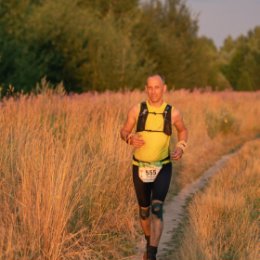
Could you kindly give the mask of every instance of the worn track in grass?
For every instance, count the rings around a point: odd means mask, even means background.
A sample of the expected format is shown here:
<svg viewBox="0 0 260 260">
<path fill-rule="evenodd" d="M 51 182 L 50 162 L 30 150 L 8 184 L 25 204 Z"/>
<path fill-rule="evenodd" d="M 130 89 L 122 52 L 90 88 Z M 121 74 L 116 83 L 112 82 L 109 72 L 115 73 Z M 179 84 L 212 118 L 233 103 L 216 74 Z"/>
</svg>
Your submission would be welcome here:
<svg viewBox="0 0 260 260">
<path fill-rule="evenodd" d="M 225 164 L 235 153 L 231 153 L 221 157 L 221 159 L 214 163 L 214 165 L 204 172 L 202 176 L 192 183 L 188 185 L 184 188 L 175 196 L 169 202 L 165 203 L 164 210 L 164 230 L 160 241 L 158 255 L 158 260 L 167 260 L 167 253 L 172 250 L 176 245 L 173 238 L 178 229 L 183 222 L 186 212 L 186 207 L 188 202 L 196 192 L 200 190 L 205 187 L 211 177 L 219 172 Z M 145 244 L 144 238 L 139 244 L 136 255 L 126 258 L 130 260 L 141 260 L 144 252 Z"/>
</svg>

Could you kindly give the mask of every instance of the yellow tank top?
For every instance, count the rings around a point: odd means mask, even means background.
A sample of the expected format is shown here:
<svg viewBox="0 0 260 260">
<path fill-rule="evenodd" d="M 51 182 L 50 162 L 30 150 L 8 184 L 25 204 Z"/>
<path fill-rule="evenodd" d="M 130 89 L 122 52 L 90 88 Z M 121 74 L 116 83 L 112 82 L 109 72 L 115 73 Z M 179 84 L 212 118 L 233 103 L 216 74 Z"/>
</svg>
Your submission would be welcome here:
<svg viewBox="0 0 260 260">
<path fill-rule="evenodd" d="M 137 133 L 141 135 L 145 143 L 141 148 L 135 149 L 134 156 L 137 160 L 147 162 L 157 162 L 162 160 L 168 157 L 169 153 L 169 149 L 170 137 L 163 132 L 156 132 L 142 131 L 142 132 Z M 149 113 L 146 122 L 145 129 L 153 130 L 158 131 L 163 131 L 164 125 L 164 120 L 162 114 L 153 114 Z M 146 102 L 149 112 L 163 113 L 167 103 L 165 102 L 159 107 L 154 107 L 150 105 Z M 133 164 L 138 165 L 137 161 L 133 161 Z M 166 163 L 171 160 L 167 160 L 162 163 Z"/>
</svg>

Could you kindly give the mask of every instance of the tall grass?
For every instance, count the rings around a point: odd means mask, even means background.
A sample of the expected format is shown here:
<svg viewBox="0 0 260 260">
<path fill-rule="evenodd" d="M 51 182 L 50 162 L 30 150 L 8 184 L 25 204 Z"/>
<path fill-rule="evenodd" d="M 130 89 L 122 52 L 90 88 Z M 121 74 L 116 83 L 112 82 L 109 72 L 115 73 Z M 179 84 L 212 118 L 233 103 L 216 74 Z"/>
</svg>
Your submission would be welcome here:
<svg viewBox="0 0 260 260">
<path fill-rule="evenodd" d="M 51 259 L 119 259 L 133 253 L 134 244 L 138 229 L 136 201 L 132 185 L 131 168 L 131 155 L 132 149 L 119 139 L 119 132 L 130 106 L 144 99 L 146 95 L 142 92 L 108 93 L 99 94 L 91 93 L 68 96 L 45 89 L 41 94 L 10 98 L 2 101 L 0 117 L 0 259 Z M 221 154 L 259 132 L 257 121 L 260 115 L 259 105 L 255 105 L 259 99 L 260 93 L 208 93 L 177 91 L 167 93 L 166 99 L 182 111 L 190 134 L 189 148 L 182 161 L 174 166 L 177 170 L 176 183 L 180 188 L 194 179 Z M 224 132 L 220 130 L 211 137 L 207 123 L 206 113 L 210 112 L 214 121 L 221 120 L 216 116 L 222 108 L 230 114 L 239 129 L 235 131 L 232 127 Z"/>
<path fill-rule="evenodd" d="M 254 260 L 259 259 L 259 235 L 260 231 L 259 224 L 259 204 L 260 192 L 259 187 L 260 177 L 259 173 L 260 169 L 260 141 L 258 140 L 246 144 L 239 152 L 236 156 L 231 159 L 225 167 L 212 181 L 206 191 L 196 196 L 189 208 L 189 224 L 186 228 L 185 234 L 180 250 L 170 259 L 187 260 L 213 260 L 217 259 L 230 260 Z"/>
</svg>

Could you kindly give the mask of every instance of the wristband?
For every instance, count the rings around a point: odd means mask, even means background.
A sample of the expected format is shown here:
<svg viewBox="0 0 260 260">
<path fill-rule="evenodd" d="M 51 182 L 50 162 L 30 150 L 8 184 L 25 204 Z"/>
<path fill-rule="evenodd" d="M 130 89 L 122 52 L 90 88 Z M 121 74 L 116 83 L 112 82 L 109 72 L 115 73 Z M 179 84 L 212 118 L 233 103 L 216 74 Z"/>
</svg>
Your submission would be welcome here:
<svg viewBox="0 0 260 260">
<path fill-rule="evenodd" d="M 125 140 L 127 144 L 130 144 L 131 137 L 133 136 L 133 133 L 131 133 L 126 136 L 126 140 Z"/>
<path fill-rule="evenodd" d="M 176 145 L 176 147 L 181 148 L 183 152 L 184 152 L 187 147 L 187 142 L 183 140 L 179 141 Z"/>
</svg>

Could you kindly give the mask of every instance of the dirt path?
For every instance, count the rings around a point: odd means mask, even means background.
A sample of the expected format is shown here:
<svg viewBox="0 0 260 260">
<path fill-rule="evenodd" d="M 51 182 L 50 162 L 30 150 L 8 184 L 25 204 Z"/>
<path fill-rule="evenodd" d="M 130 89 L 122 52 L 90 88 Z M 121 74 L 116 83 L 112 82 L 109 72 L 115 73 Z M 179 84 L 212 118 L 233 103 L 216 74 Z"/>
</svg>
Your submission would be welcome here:
<svg viewBox="0 0 260 260">
<path fill-rule="evenodd" d="M 234 156 L 234 153 L 230 153 L 232 154 L 225 155 L 219 160 L 210 168 L 199 178 L 194 182 L 188 185 L 169 201 L 165 204 L 164 209 L 164 230 L 160 242 L 158 256 L 159 260 L 163 259 L 166 260 L 167 258 L 167 253 L 174 247 L 173 240 L 174 233 L 175 233 L 182 222 L 183 222 L 185 214 L 185 207 L 188 201 L 195 193 L 203 188 L 207 183 L 210 178 L 214 175 L 219 172 L 219 171 L 224 165 L 230 157 Z M 141 260 L 143 253 L 145 245 L 144 239 L 139 245 L 138 250 L 138 254 L 134 256 L 126 259 L 137 260 Z"/>
</svg>

